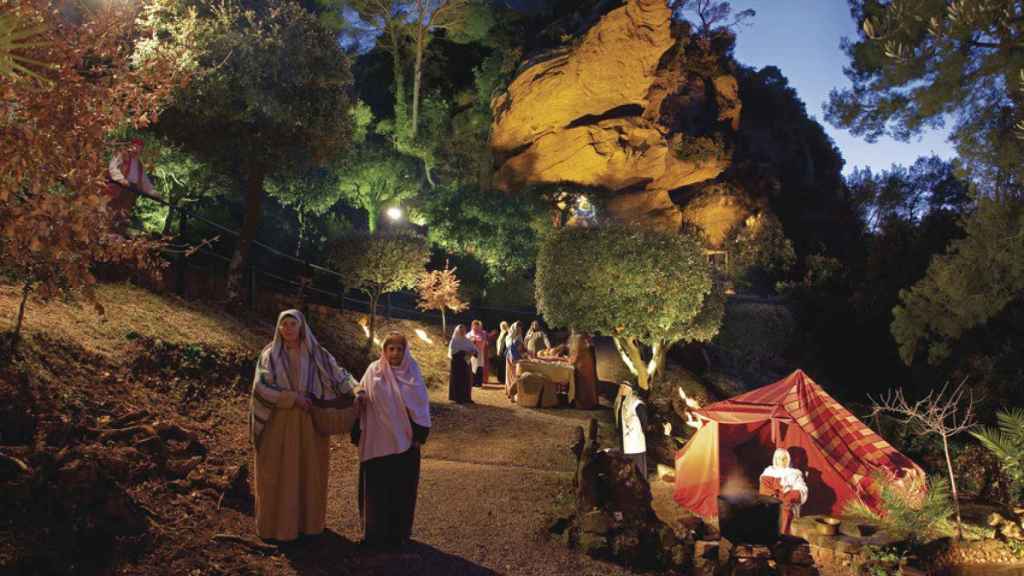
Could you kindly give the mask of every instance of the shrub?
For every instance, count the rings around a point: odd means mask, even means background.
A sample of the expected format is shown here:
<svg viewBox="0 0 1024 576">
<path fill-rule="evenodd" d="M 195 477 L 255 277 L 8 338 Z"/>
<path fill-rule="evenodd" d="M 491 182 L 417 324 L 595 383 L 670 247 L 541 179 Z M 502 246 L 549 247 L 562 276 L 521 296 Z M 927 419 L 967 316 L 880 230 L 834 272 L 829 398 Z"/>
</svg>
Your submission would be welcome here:
<svg viewBox="0 0 1024 576">
<path fill-rule="evenodd" d="M 1013 498 L 1019 500 L 1024 489 L 1024 409 L 1017 409 L 1006 411 L 997 412 L 997 427 L 984 427 L 979 431 L 972 431 L 971 434 L 988 450 L 999 459 L 1001 471 L 1008 477 L 1011 483 L 1011 494 Z"/>
<path fill-rule="evenodd" d="M 859 500 L 851 500 L 843 512 L 845 516 L 880 526 L 885 531 L 914 543 L 923 542 L 931 536 L 949 531 L 948 518 L 953 512 L 948 481 L 941 477 L 934 476 L 925 481 L 909 475 L 906 483 L 901 484 L 894 482 L 883 474 L 877 474 L 874 482 L 880 489 L 881 509 L 878 513 Z"/>
</svg>

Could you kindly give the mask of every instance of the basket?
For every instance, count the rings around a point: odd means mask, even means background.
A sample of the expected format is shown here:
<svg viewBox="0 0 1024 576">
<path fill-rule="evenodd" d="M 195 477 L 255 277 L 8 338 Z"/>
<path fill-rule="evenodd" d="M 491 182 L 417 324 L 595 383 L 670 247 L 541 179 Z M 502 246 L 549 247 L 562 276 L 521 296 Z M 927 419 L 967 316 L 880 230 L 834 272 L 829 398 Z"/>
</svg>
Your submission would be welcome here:
<svg viewBox="0 0 1024 576">
<path fill-rule="evenodd" d="M 357 418 L 357 411 L 355 407 L 339 408 L 334 408 L 318 407 L 314 405 L 310 408 L 310 412 L 315 430 L 320 434 L 324 436 L 339 435 L 346 435 L 350 433 Z"/>
</svg>

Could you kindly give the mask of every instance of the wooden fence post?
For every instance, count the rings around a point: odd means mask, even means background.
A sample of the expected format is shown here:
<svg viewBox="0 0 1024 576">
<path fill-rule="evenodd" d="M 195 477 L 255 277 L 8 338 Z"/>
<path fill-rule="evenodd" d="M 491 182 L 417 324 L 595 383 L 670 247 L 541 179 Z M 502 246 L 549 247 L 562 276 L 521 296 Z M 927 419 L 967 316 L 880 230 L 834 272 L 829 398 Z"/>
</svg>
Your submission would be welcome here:
<svg viewBox="0 0 1024 576">
<path fill-rule="evenodd" d="M 189 210 L 185 206 L 180 207 L 178 240 L 183 246 L 177 257 L 176 278 L 176 291 L 179 296 L 184 298 L 186 294 L 186 288 L 185 284 L 186 280 L 187 258 L 186 252 L 187 240 Z"/>
<path fill-rule="evenodd" d="M 249 272 L 248 296 L 250 311 L 256 311 L 256 281 L 257 270 L 255 264 L 251 264 Z"/>
</svg>

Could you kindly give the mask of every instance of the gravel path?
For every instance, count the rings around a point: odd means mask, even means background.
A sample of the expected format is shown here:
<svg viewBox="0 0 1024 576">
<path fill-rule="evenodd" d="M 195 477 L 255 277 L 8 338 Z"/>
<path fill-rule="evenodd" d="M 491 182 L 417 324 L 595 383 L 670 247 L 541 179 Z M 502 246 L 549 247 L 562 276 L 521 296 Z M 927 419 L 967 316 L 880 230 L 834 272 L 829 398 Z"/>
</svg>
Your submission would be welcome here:
<svg viewBox="0 0 1024 576">
<path fill-rule="evenodd" d="M 573 458 L 566 448 L 575 426 L 584 424 L 590 416 L 609 422 L 609 410 L 586 412 L 569 409 L 529 410 L 510 404 L 500 389 L 474 389 L 474 405 L 457 406 L 446 402 L 444 389 L 432 391 L 434 426 L 424 452 L 413 545 L 400 553 L 345 556 L 346 569 L 356 574 L 557 574 L 587 575 L 632 574 L 622 567 L 592 559 L 569 550 L 546 529 L 560 507 L 570 507 Z M 346 549 L 361 537 L 356 502 L 357 455 L 354 446 L 337 441 L 332 452 L 331 490 L 327 523 L 333 533 L 322 538 L 324 544 L 309 544 L 320 549 L 328 545 Z M 311 559 L 310 552 L 290 555 L 295 571 L 305 574 L 335 574 L 339 569 Z"/>
</svg>

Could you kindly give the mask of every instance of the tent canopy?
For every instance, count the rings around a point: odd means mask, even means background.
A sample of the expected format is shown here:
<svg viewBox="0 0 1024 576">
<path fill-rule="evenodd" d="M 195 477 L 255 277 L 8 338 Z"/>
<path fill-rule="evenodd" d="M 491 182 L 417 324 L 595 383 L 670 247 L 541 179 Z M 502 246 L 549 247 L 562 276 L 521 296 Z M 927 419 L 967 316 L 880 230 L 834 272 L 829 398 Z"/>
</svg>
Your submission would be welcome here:
<svg viewBox="0 0 1024 576">
<path fill-rule="evenodd" d="M 769 464 L 775 447 L 787 448 L 791 452 L 793 466 L 803 471 L 809 488 L 809 499 L 802 509 L 805 514 L 840 514 L 850 499 L 858 498 L 876 510 L 879 504 L 873 476 L 880 473 L 893 481 L 902 481 L 910 476 L 923 477 L 923 471 L 838 403 L 800 369 L 782 380 L 694 411 L 704 424 L 676 456 L 676 484 L 674 499 L 682 506 L 705 518 L 717 517 L 717 496 L 723 492 L 755 490 L 760 471 Z"/>
</svg>

